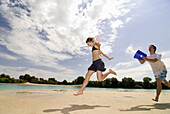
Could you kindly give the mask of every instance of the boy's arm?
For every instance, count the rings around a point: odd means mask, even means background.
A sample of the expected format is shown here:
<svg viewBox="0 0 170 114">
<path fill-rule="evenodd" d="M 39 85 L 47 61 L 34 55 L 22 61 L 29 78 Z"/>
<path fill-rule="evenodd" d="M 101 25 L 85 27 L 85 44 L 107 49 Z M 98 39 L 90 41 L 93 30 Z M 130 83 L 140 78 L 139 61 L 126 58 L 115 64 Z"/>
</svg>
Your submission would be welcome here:
<svg viewBox="0 0 170 114">
<path fill-rule="evenodd" d="M 115 59 L 113 58 L 114 57 L 110 58 L 100 50 L 100 53 L 109 60 Z"/>
<path fill-rule="evenodd" d="M 158 59 L 149 59 L 145 57 L 142 58 L 146 61 L 153 62 L 154 63 L 158 61 Z"/>
<path fill-rule="evenodd" d="M 142 64 L 143 64 L 147 61 L 143 60 L 139 60 L 138 58 L 138 61 Z"/>
</svg>

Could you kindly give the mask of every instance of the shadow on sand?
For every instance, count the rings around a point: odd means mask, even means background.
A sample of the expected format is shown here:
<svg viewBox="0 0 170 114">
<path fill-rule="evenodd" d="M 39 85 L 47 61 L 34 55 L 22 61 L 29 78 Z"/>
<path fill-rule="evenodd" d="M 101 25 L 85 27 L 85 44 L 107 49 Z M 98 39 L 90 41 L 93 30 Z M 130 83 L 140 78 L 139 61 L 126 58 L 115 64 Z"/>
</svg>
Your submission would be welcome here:
<svg viewBox="0 0 170 114">
<path fill-rule="evenodd" d="M 105 106 L 95 105 L 91 106 L 87 105 L 69 105 L 72 107 L 68 107 L 61 109 L 48 109 L 43 111 L 43 112 L 47 112 L 46 113 L 59 111 L 64 114 L 71 114 L 68 112 L 79 110 L 93 109 L 94 109 L 98 107 L 111 107 L 109 106 Z"/>
<path fill-rule="evenodd" d="M 119 110 L 122 111 L 148 111 L 152 109 L 156 109 L 163 110 L 170 109 L 170 103 L 155 103 L 157 104 L 149 105 L 141 105 L 134 107 L 133 107 L 129 109 L 123 110 Z"/>
<path fill-rule="evenodd" d="M 94 109 L 98 107 L 111 107 L 109 106 L 105 106 L 95 105 L 91 106 L 87 105 L 69 105 L 72 107 L 68 107 L 61 109 L 49 109 L 43 110 L 43 112 L 50 113 L 51 112 L 55 112 L 59 111 L 64 114 L 70 114 L 71 111 L 83 110 L 90 109 Z"/>
</svg>

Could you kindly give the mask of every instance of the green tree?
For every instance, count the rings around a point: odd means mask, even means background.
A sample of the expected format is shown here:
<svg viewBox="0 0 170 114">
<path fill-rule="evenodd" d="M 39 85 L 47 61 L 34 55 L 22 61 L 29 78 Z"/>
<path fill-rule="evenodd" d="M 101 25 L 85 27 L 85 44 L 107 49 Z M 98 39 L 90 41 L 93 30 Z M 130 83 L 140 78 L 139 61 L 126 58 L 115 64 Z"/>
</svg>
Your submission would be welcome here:
<svg viewBox="0 0 170 114">
<path fill-rule="evenodd" d="M 111 83 L 111 80 L 109 78 L 103 81 L 103 86 L 106 87 L 110 87 Z"/>
<path fill-rule="evenodd" d="M 33 77 L 30 77 L 30 83 L 39 83 L 38 77 L 37 79 L 35 76 L 31 76 Z"/>
<path fill-rule="evenodd" d="M 42 78 L 40 78 L 39 81 L 40 84 L 48 84 L 48 81 Z"/>
<path fill-rule="evenodd" d="M 13 79 L 12 77 L 10 83 L 14 83 L 15 81 L 14 77 Z M 20 78 L 20 80 L 21 80 L 21 79 Z"/>
<path fill-rule="evenodd" d="M 95 87 L 103 87 L 103 81 L 97 81 L 97 85 L 96 83 L 97 86 Z"/>
<path fill-rule="evenodd" d="M 146 89 L 150 89 L 151 87 L 150 81 L 152 80 L 152 79 L 148 77 L 144 77 L 143 80 L 143 88 Z"/>
<path fill-rule="evenodd" d="M 85 80 L 84 77 L 80 76 L 78 78 L 73 81 L 72 82 L 73 85 L 76 85 L 83 84 L 84 80 Z"/>
<path fill-rule="evenodd" d="M 143 82 L 135 82 L 135 88 L 139 89 L 143 89 Z"/>
<path fill-rule="evenodd" d="M 132 78 L 128 78 L 124 77 L 122 80 L 121 84 L 120 85 L 124 88 L 135 88 L 135 82 Z"/>
<path fill-rule="evenodd" d="M 9 83 L 9 81 L 10 83 L 9 78 L 0 78 L 0 82 L 3 83 Z"/>
<path fill-rule="evenodd" d="M 1 78 L 6 78 L 6 75 L 5 74 L 1 74 L 0 77 Z"/>
<path fill-rule="evenodd" d="M 67 81 L 65 80 L 63 80 L 62 84 L 65 85 L 67 85 Z"/>
<path fill-rule="evenodd" d="M 83 83 L 85 79 L 84 77 L 80 76 L 79 76 L 76 81 L 76 84 L 83 84 Z"/>
<path fill-rule="evenodd" d="M 25 80 L 26 82 L 30 82 L 31 80 L 31 76 L 29 74 L 25 74 L 23 77 L 23 75 L 19 76 L 19 79 Z"/>
<path fill-rule="evenodd" d="M 89 81 L 88 85 L 86 86 L 89 87 L 97 87 L 98 86 L 97 82 L 98 83 L 97 81 Z"/>
<path fill-rule="evenodd" d="M 8 75 L 2 74 L 1 73 L 0 78 L 10 78 L 10 76 Z"/>
<path fill-rule="evenodd" d="M 115 78 L 111 78 L 111 87 L 113 88 L 117 88 L 118 87 L 118 83 L 119 81 Z"/>
<path fill-rule="evenodd" d="M 20 74 L 19 79 L 25 80 L 25 78 L 22 74 L 21 76 Z"/>
<path fill-rule="evenodd" d="M 57 84 L 57 80 L 56 82 L 55 78 L 48 78 L 48 83 L 51 84 Z"/>
</svg>

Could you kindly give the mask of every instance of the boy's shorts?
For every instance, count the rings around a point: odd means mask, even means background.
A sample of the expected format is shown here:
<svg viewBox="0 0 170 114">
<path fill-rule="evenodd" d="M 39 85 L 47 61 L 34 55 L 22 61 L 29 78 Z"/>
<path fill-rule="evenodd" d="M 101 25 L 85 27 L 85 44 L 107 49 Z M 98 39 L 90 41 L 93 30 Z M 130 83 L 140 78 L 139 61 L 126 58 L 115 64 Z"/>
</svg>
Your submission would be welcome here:
<svg viewBox="0 0 170 114">
<path fill-rule="evenodd" d="M 164 80 L 162 82 L 164 83 L 166 81 L 165 77 L 166 79 L 167 71 L 165 65 L 163 66 L 162 67 L 159 74 L 155 75 L 156 81 L 158 77 L 162 78 Z"/>
</svg>

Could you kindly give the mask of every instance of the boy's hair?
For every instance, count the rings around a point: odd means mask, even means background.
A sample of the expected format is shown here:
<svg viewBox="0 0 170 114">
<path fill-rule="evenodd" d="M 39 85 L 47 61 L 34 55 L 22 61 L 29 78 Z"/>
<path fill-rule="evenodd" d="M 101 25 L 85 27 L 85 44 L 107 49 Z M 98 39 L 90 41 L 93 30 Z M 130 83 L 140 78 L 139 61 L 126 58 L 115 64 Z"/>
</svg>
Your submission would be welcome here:
<svg viewBox="0 0 170 114">
<path fill-rule="evenodd" d="M 156 52 L 156 48 L 157 49 L 155 45 L 149 45 L 153 47 L 154 51 L 155 52 Z"/>
</svg>

